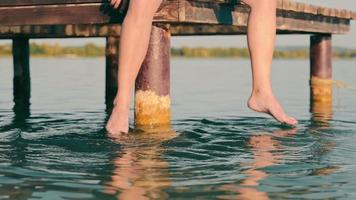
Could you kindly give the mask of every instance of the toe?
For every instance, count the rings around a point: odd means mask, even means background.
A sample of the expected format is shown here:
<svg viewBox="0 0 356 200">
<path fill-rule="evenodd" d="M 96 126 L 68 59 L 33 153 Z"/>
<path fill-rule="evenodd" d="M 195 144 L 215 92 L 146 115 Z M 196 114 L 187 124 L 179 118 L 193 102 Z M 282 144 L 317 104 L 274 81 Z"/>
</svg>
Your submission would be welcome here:
<svg viewBox="0 0 356 200">
<path fill-rule="evenodd" d="M 107 133 L 110 134 L 114 134 L 114 132 L 113 128 L 109 125 L 107 125 L 106 128 Z"/>
<path fill-rule="evenodd" d="M 293 123 L 293 125 L 297 125 L 298 124 L 298 120 L 293 117 L 290 117 L 290 118 Z"/>
<path fill-rule="evenodd" d="M 291 117 L 287 117 L 285 121 L 283 121 L 287 124 L 292 125 L 294 126 L 298 124 L 297 120 L 295 118 Z"/>
</svg>

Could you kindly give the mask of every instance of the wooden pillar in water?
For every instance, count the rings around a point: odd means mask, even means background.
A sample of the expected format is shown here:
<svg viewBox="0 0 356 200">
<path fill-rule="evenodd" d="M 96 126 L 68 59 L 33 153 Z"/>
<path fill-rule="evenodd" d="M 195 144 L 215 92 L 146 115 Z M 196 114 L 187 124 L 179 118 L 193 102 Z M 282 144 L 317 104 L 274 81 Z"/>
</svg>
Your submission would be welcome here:
<svg viewBox="0 0 356 200">
<path fill-rule="evenodd" d="M 171 115 L 170 106 L 170 42 L 171 34 L 167 27 L 153 26 L 148 51 L 136 81 L 135 92 L 135 124 L 137 128 L 144 128 L 169 127 Z"/>
<path fill-rule="evenodd" d="M 119 54 L 119 36 L 115 37 L 107 37 L 106 40 L 106 86 L 105 101 L 107 108 L 107 109 L 111 109 L 113 106 L 113 101 L 116 95 L 118 86 L 118 68 L 119 62 L 118 64 Z"/>
<path fill-rule="evenodd" d="M 310 42 L 310 92 L 310 111 L 317 116 L 324 118 L 330 118 L 332 114 L 332 102 L 333 97 L 332 92 L 333 83 L 332 76 L 332 36 L 329 34 L 311 35 Z"/>
<path fill-rule="evenodd" d="M 30 58 L 29 38 L 14 38 L 12 43 L 13 61 L 14 76 L 13 79 L 13 92 L 15 105 L 14 109 L 25 107 L 28 107 L 30 103 L 30 94 L 31 89 L 30 72 L 30 68 L 29 64 Z"/>
</svg>

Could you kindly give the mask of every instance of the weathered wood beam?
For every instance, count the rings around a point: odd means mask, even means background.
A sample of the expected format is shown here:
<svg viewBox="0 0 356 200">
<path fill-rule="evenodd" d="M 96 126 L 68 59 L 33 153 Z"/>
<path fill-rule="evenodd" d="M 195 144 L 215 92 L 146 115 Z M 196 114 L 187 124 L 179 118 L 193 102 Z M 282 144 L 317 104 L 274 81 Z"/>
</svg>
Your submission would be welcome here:
<svg viewBox="0 0 356 200">
<path fill-rule="evenodd" d="M 110 24 L 106 25 L 102 24 L 89 24 L 73 25 L 36 25 L 32 26 L 28 25 L 24 26 L 0 26 L 0 39 L 10 39 L 14 37 L 44 38 L 70 38 L 93 37 L 102 37 L 117 36 L 120 34 L 121 26 L 120 24 Z M 246 34 L 247 26 L 218 25 L 200 24 L 171 24 L 170 27 L 171 34 L 174 36 L 195 35 L 241 35 Z M 277 30 L 277 34 L 311 34 L 316 33 L 311 31 L 307 32 L 302 30 L 300 31 L 297 30 L 293 31 L 287 29 L 283 24 L 286 22 L 282 21 L 279 26 L 285 27 Z M 344 31 L 349 30 L 349 28 L 345 28 Z"/>
<path fill-rule="evenodd" d="M 67 25 L 36 25 L 14 26 L 0 26 L 0 38 L 6 39 L 7 38 L 20 37 L 24 37 L 24 36 L 32 38 L 69 38 L 74 37 L 72 38 L 83 37 L 99 37 L 116 36 L 120 36 L 121 24 L 107 24 L 109 25 L 101 24 L 83 24 L 77 25 L 69 24 Z"/>
<path fill-rule="evenodd" d="M 35 25 L 70 24 L 97 24 L 118 23 L 122 22 L 124 15 L 123 13 L 113 9 L 108 3 L 94 3 L 76 4 L 57 4 L 49 5 L 27 6 L 22 6 L 0 7 L 0 25 Z M 178 0 L 165 1 L 161 6 L 155 17 L 155 21 L 161 21 L 163 22 L 174 21 L 178 18 L 177 3 Z"/>
<path fill-rule="evenodd" d="M 11 6 L 26 6 L 45 5 L 64 4 L 70 4 L 93 3 L 97 3 L 108 2 L 108 0 L 1 0 L 0 5 L 0 7 Z"/>
<path fill-rule="evenodd" d="M 165 27 L 153 26 L 148 52 L 136 80 L 135 93 L 135 124 L 137 128 L 155 128 L 158 126 L 169 127 L 171 115 L 170 106 L 170 42 L 171 34 Z"/>
<path fill-rule="evenodd" d="M 107 3 L 110 1 L 108 0 L 1 0 L 0 3 L 0 7 L 9 6 L 25 6 L 44 5 L 63 4 L 71 4 L 96 3 Z M 225 3 L 231 4 L 235 4 L 238 2 L 235 0 L 193 0 L 195 1 L 206 2 Z M 167 2 L 177 1 L 175 0 L 164 0 Z M 129 1 L 127 0 L 122 0 L 125 1 Z"/>
<path fill-rule="evenodd" d="M 232 7 L 226 4 L 222 4 L 206 3 L 185 1 L 184 9 L 184 12 L 180 12 L 180 23 L 189 23 L 230 25 L 242 27 L 246 27 L 249 13 L 249 7 L 240 5 Z M 318 15 L 278 9 L 277 12 L 277 29 L 284 32 L 290 31 L 293 32 L 305 32 L 309 33 L 313 32 L 320 33 L 326 33 L 341 34 L 349 32 L 350 28 L 350 20 L 335 17 Z"/>
<path fill-rule="evenodd" d="M 326 7 L 308 4 L 287 0 L 277 0 L 277 5 L 278 9 L 314 14 L 328 16 L 332 16 L 340 18 L 351 19 L 355 19 L 356 13 L 349 10 L 343 9 L 330 8 Z M 99 3 L 108 3 L 110 0 L 2 0 L 0 3 L 0 7 L 11 6 L 24 6 L 47 5 L 68 4 L 76 4 Z M 220 4 L 220 3 L 233 5 L 240 4 L 244 4 L 238 0 L 188 0 L 191 2 L 207 2 L 211 3 Z M 168 3 L 178 1 L 176 0 L 164 0 Z M 180 2 L 184 2 L 184 0 L 177 0 Z"/>
<path fill-rule="evenodd" d="M 341 18 L 346 19 L 352 19 L 352 15 L 356 14 L 353 11 L 344 9 L 331 8 L 327 7 L 308 4 L 293 1 L 289 0 L 277 0 L 277 8 L 283 10 L 287 11 L 291 11 L 310 14 L 326 16 Z"/>
<path fill-rule="evenodd" d="M 113 11 L 107 3 L 87 3 L 85 4 L 65 4 L 33 6 L 25 6 L 5 7 L 0 7 L 0 24 L 5 25 L 35 25 L 58 24 L 96 24 L 119 23 L 122 21 L 123 15 L 116 11 Z M 170 0 L 163 3 L 159 11 L 156 15 L 154 21 L 158 22 L 168 23 L 173 25 L 177 24 L 181 25 L 190 24 L 194 25 L 198 24 L 211 25 L 228 25 L 240 27 L 246 27 L 249 11 L 249 6 L 243 5 L 219 4 L 215 2 L 208 2 L 181 0 Z M 292 33 L 299 32 L 314 33 L 325 33 L 340 34 L 347 33 L 350 29 L 350 17 L 345 10 L 339 10 L 326 15 L 322 9 L 310 9 L 304 4 L 288 4 L 284 2 L 277 11 L 277 29 L 284 33 L 289 31 Z M 345 18 L 339 17 L 334 13 L 338 13 Z M 11 13 L 18 13 L 12 16 Z"/>
</svg>

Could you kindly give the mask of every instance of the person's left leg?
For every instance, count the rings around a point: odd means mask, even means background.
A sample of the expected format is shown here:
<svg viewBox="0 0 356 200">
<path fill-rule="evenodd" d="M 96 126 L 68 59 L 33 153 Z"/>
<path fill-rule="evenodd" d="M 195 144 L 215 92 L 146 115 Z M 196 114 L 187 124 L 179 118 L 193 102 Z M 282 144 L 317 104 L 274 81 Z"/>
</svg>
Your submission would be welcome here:
<svg viewBox="0 0 356 200">
<path fill-rule="evenodd" d="M 162 1 L 163 0 L 130 0 L 128 11 L 123 23 L 120 38 L 119 62 L 118 83 L 118 91 L 114 103 L 114 108 L 106 127 L 109 134 L 117 134 L 123 132 L 128 132 L 129 119 L 129 109 L 133 87 L 139 70 L 147 52 L 151 30 L 153 17 L 156 11 L 159 7 Z M 112 0 L 113 7 L 118 7 L 120 0 Z"/>
<path fill-rule="evenodd" d="M 265 113 L 270 115 L 280 122 L 292 125 L 296 125 L 297 121 L 296 119 L 287 115 L 275 96 L 273 94 L 271 82 L 271 72 L 276 32 L 276 14 L 277 0 L 243 0 L 241 1 L 250 6 L 251 10 L 248 20 L 248 26 L 247 33 L 248 45 L 251 59 L 251 63 L 253 83 L 252 93 L 248 101 L 248 107 L 257 112 Z"/>
</svg>

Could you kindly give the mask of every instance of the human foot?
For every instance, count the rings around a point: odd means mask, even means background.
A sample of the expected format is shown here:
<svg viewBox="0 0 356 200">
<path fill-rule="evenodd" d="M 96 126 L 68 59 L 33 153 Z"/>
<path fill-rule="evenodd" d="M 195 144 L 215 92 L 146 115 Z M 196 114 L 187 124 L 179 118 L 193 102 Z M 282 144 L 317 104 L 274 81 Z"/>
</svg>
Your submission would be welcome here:
<svg viewBox="0 0 356 200">
<path fill-rule="evenodd" d="M 257 112 L 269 114 L 270 115 L 278 121 L 289 125 L 297 125 L 298 123 L 296 119 L 287 115 L 284 111 L 282 107 L 274 96 L 273 94 L 272 94 L 253 93 L 249 99 L 248 102 L 248 107 L 253 110 Z"/>
<path fill-rule="evenodd" d="M 129 110 L 127 109 L 123 109 L 117 106 L 115 106 L 107 123 L 106 128 L 107 132 L 110 134 L 114 135 L 123 133 L 127 133 L 129 129 Z"/>
</svg>

